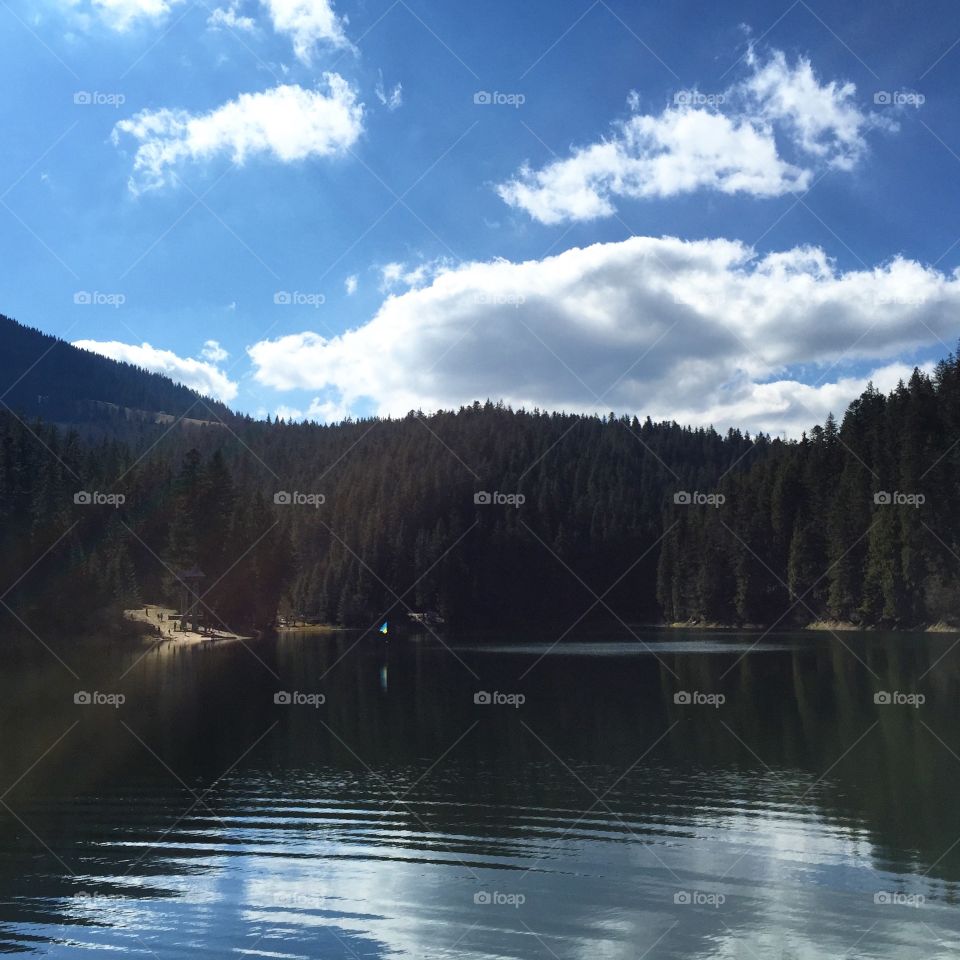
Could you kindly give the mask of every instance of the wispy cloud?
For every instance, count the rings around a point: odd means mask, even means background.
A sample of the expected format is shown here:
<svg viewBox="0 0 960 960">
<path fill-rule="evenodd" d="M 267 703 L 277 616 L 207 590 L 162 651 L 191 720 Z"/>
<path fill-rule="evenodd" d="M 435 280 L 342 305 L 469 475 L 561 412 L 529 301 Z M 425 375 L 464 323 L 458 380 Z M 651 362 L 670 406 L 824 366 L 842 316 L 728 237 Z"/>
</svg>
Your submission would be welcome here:
<svg viewBox="0 0 960 960">
<path fill-rule="evenodd" d="M 185 0 L 60 0 L 60 5 L 70 11 L 88 19 L 94 14 L 111 28 L 119 32 L 127 31 L 143 22 L 150 23 L 158 22 L 170 12 L 172 8 L 185 2 Z"/>
<path fill-rule="evenodd" d="M 855 101 L 856 87 L 851 83 L 821 82 L 805 57 L 792 63 L 778 50 L 763 63 L 752 50 L 746 60 L 749 76 L 726 89 L 709 94 L 696 89 L 677 91 L 673 103 L 658 114 L 636 114 L 614 124 L 609 138 L 574 150 L 568 157 L 557 159 L 537 170 L 525 164 L 516 176 L 496 187 L 501 199 L 545 224 L 590 220 L 614 214 L 618 198 L 646 199 L 670 197 L 701 190 L 766 198 L 808 189 L 818 168 L 852 170 L 867 150 L 865 132 L 872 128 L 896 129 L 894 122 L 862 110 Z M 640 104 L 635 93 L 628 99 L 634 111 Z"/>
<path fill-rule="evenodd" d="M 229 358 L 229 352 L 222 347 L 218 341 L 210 339 L 206 341 L 200 354 L 207 360 L 213 363 L 219 363 Z"/>
<path fill-rule="evenodd" d="M 344 30 L 346 20 L 336 14 L 330 0 L 262 0 L 276 32 L 288 35 L 292 42 L 295 55 L 304 63 L 310 63 L 317 45 L 326 44 L 340 49 L 351 46 Z"/>
<path fill-rule="evenodd" d="M 386 106 L 389 111 L 393 111 L 399 108 L 403 103 L 402 84 L 398 82 L 389 92 L 385 87 L 383 76 L 381 69 L 375 89 L 375 95 L 382 105 Z"/>
<path fill-rule="evenodd" d="M 127 135 L 138 143 L 129 188 L 135 193 L 160 187 L 170 181 L 172 168 L 183 162 L 207 160 L 224 153 L 238 166 L 252 156 L 265 156 L 284 163 L 339 154 L 354 144 L 363 131 L 363 105 L 358 103 L 355 89 L 338 74 L 324 74 L 325 90 L 309 90 L 296 85 L 282 85 L 261 93 L 245 94 L 205 114 L 192 114 L 184 110 L 146 110 L 117 123 L 112 134 L 113 143 L 119 145 Z"/>
<path fill-rule="evenodd" d="M 218 29 L 222 28 L 249 33 L 256 29 L 256 22 L 251 16 L 240 14 L 238 0 L 234 0 L 226 6 L 213 9 L 208 16 L 207 23 L 211 29 Z"/>
</svg>

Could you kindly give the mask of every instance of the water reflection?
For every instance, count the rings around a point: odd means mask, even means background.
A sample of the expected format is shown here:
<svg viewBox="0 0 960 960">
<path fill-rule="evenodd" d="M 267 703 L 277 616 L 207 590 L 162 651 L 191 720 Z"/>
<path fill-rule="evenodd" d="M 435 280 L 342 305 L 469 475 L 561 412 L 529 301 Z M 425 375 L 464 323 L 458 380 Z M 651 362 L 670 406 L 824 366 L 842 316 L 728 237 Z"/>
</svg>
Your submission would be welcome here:
<svg viewBox="0 0 960 960">
<path fill-rule="evenodd" d="M 955 906 L 960 869 L 956 661 L 945 638 L 864 636 L 849 639 L 850 650 L 828 637 L 686 636 L 646 635 L 647 646 L 607 635 L 550 650 L 535 638 L 463 639 L 456 658 L 432 641 L 358 644 L 353 636 L 288 636 L 254 647 L 154 651 L 134 667 L 129 653 L 62 648 L 79 681 L 53 661 L 16 663 L 0 680 L 4 814 L 0 822 L 0 949 L 73 956 L 96 948 L 178 958 L 195 952 L 280 957 L 412 956 L 469 957 L 692 957 L 953 956 L 960 932 Z M 124 693 L 120 709 L 73 704 L 77 689 Z M 920 707 L 875 702 L 880 692 L 922 693 Z M 477 703 L 478 691 L 524 698 Z"/>
</svg>

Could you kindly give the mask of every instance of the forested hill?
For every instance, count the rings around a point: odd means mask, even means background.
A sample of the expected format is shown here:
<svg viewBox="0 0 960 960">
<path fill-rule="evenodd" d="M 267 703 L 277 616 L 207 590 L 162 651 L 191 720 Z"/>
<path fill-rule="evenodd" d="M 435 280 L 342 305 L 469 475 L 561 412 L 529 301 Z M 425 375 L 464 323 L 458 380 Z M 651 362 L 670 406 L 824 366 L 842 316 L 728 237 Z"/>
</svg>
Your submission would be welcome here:
<svg viewBox="0 0 960 960">
<path fill-rule="evenodd" d="M 909 627 L 943 621 L 960 626 L 960 361 L 952 355 L 929 377 L 918 371 L 886 397 L 872 386 L 848 408 L 839 426 L 832 416 L 799 442 L 778 446 L 773 456 L 752 459 L 745 469 L 729 473 L 716 488 L 726 501 L 714 509 L 667 508 L 657 591 L 666 619 L 785 624 L 823 619 Z"/>
<path fill-rule="evenodd" d="M 678 488 L 704 489 L 750 455 L 764 456 L 769 441 L 628 419 L 512 411 L 488 402 L 452 412 L 322 426 L 237 420 L 230 429 L 144 432 L 135 445 L 108 439 L 92 443 L 57 428 L 0 415 L 0 523 L 6 548 L 0 555 L 0 584 L 17 584 L 5 600 L 34 630 L 42 621 L 67 627 L 106 610 L 177 597 L 173 573 L 197 565 L 205 574 L 205 608 L 213 620 L 234 627 L 267 626 L 279 611 L 362 627 L 414 610 L 437 610 L 454 626 L 568 621 L 583 615 L 651 620 L 660 617 L 654 590 L 664 505 Z"/>
<path fill-rule="evenodd" d="M 51 422 L 70 423 L 117 420 L 111 413 L 111 407 L 152 414 L 162 413 L 205 420 L 217 420 L 233 416 L 227 407 L 163 376 L 77 348 L 67 342 L 23 325 L 0 314 L 0 397 L 4 406 L 23 416 L 39 416 Z"/>
<path fill-rule="evenodd" d="M 0 596 L 25 624 L 91 622 L 95 616 L 143 601 L 175 598 L 174 572 L 198 565 L 204 572 L 204 610 L 210 620 L 233 627 L 268 626 L 279 612 L 369 628 L 411 610 L 437 610 L 454 627 L 550 622 L 565 628 L 581 618 L 650 622 L 659 620 L 792 625 L 820 618 L 904 626 L 960 619 L 960 363 L 951 355 L 931 377 L 918 373 L 887 397 L 870 388 L 837 423 L 832 420 L 795 443 L 625 417 L 601 417 L 512 410 L 490 402 L 447 412 L 319 426 L 234 418 L 228 428 L 184 431 L 149 425 L 133 438 L 92 440 L 0 411 Z"/>
</svg>

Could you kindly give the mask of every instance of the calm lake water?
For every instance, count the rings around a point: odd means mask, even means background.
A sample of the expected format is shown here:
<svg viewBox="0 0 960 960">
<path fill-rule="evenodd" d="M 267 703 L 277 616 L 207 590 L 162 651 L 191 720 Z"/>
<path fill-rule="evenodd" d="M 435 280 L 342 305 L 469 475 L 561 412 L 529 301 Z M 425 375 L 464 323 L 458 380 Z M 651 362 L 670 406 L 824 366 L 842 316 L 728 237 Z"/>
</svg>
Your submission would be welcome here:
<svg viewBox="0 0 960 960">
<path fill-rule="evenodd" d="M 241 646 L 134 654 L 54 644 L 66 665 L 47 654 L 6 664 L 0 687 L 0 950 L 70 958 L 112 952 L 155 957 L 373 958 L 792 958 L 953 958 L 960 955 L 960 654 L 951 637 L 817 634 L 779 637 L 644 631 L 644 644 L 613 632 L 584 635 L 551 649 L 552 638 L 512 635 L 450 639 L 452 651 L 429 638 L 390 641 L 297 635 Z M 126 702 L 74 703 L 78 691 Z"/>
</svg>

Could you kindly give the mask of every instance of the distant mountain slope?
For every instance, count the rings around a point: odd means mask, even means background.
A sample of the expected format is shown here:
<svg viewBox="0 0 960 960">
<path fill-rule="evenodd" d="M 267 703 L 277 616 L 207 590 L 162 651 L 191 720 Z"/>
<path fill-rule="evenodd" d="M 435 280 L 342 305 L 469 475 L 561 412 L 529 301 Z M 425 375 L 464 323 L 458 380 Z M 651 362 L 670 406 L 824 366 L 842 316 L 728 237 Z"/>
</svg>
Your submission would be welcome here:
<svg viewBox="0 0 960 960">
<path fill-rule="evenodd" d="M 103 418 L 106 404 L 121 409 L 126 418 L 161 414 L 205 420 L 229 419 L 234 416 L 226 406 L 166 377 L 123 362 L 119 362 L 75 347 L 67 342 L 24 325 L 0 314 L 0 402 L 20 415 L 39 416 L 51 422 L 76 423 Z"/>
</svg>

